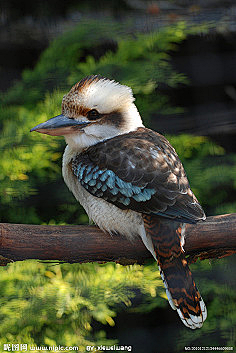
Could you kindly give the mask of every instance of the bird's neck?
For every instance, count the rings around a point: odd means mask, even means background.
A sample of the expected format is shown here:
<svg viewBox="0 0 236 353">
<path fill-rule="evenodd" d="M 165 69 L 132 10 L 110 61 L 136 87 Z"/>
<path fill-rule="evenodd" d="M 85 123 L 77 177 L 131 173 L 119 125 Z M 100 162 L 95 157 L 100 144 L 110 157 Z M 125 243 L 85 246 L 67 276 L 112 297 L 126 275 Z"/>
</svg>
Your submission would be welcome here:
<svg viewBox="0 0 236 353">
<path fill-rule="evenodd" d="M 80 153 L 85 149 L 100 142 L 100 139 L 95 136 L 86 134 L 86 133 L 82 131 L 82 132 L 79 133 L 66 135 L 65 138 L 67 145 L 68 148 L 75 153 Z"/>
</svg>

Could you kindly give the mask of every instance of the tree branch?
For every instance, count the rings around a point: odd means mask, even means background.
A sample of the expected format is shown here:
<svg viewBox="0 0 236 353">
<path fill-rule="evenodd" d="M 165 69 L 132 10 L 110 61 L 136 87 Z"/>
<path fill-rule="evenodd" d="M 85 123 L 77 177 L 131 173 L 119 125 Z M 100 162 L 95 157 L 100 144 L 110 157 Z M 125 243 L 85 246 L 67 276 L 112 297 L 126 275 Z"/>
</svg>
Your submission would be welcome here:
<svg viewBox="0 0 236 353">
<path fill-rule="evenodd" d="M 103 232 L 95 226 L 59 226 L 37 225 L 13 224 L 0 224 L 0 261 L 4 266 L 5 262 L 32 259 L 61 261 L 70 263 L 77 262 L 81 263 L 86 262 L 102 262 L 115 261 L 123 264 L 142 263 L 147 259 L 152 257 L 143 244 L 139 237 L 132 242 L 121 236 L 111 236 Z M 196 261 L 197 258 L 203 259 L 210 258 L 218 258 L 230 255 L 236 253 L 236 214 L 231 214 L 219 216 L 208 217 L 206 221 L 198 223 L 194 225 L 190 224 L 186 225 L 185 242 L 185 251 L 191 262 Z"/>
</svg>

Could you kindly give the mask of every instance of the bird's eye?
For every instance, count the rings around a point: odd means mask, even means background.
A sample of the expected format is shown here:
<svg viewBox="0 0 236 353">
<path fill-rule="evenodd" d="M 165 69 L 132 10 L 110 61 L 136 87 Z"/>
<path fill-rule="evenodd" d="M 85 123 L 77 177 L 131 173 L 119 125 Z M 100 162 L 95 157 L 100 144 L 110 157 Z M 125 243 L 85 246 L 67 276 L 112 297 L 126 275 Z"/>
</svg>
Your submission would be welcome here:
<svg viewBox="0 0 236 353">
<path fill-rule="evenodd" d="M 90 110 L 87 114 L 87 118 L 90 120 L 95 120 L 99 118 L 100 116 L 100 115 L 96 109 L 94 109 Z"/>
</svg>

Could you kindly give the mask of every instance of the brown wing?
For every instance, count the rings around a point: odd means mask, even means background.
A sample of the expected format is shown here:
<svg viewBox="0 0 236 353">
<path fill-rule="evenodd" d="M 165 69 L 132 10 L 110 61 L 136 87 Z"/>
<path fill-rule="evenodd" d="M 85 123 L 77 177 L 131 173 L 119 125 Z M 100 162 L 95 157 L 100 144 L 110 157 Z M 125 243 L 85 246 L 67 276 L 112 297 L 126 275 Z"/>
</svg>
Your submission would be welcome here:
<svg viewBox="0 0 236 353">
<path fill-rule="evenodd" d="M 174 218 L 186 222 L 195 222 L 206 217 L 200 205 L 190 189 L 188 181 L 182 164 L 175 151 L 166 138 L 159 134 L 151 130 L 144 128 L 139 128 L 137 131 L 115 137 L 90 147 L 84 152 L 76 157 L 72 162 L 73 173 L 78 177 L 81 184 L 93 195 L 104 199 L 123 209 L 132 209 L 139 212 L 150 214 L 157 214 L 169 218 Z"/>
</svg>

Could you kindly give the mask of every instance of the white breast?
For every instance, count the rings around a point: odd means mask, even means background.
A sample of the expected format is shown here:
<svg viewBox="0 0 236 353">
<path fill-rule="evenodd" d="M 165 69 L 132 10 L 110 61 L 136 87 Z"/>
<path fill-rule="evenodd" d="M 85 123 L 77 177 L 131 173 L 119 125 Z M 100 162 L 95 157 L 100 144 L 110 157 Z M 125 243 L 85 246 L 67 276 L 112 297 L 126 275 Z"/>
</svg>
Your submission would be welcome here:
<svg viewBox="0 0 236 353">
<path fill-rule="evenodd" d="M 76 153 L 67 146 L 63 156 L 63 167 L 62 171 L 65 182 L 76 198 L 84 208 L 90 219 L 92 219 L 101 229 L 110 233 L 118 233 L 131 239 L 137 236 L 141 236 L 148 249 L 153 253 L 153 247 L 148 244 L 142 216 L 140 213 L 130 210 L 122 210 L 110 203 L 100 198 L 98 198 L 92 195 L 84 189 L 72 172 L 70 166 L 68 165 L 71 160 L 78 152 Z"/>
</svg>

